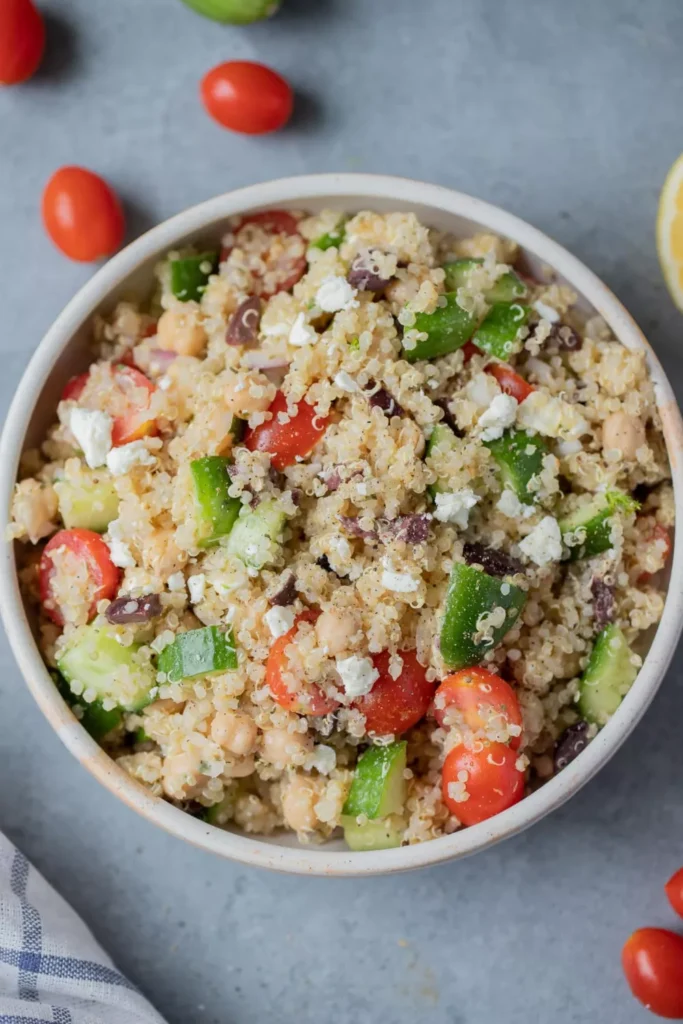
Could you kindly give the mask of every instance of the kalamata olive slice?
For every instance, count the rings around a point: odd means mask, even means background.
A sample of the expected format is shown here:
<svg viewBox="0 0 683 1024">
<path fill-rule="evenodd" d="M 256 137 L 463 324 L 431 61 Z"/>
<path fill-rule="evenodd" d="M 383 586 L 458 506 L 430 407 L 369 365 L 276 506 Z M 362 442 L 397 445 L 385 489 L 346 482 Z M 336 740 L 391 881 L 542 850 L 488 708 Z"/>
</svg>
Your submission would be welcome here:
<svg viewBox="0 0 683 1024">
<path fill-rule="evenodd" d="M 463 554 L 466 562 L 470 565 L 474 564 L 481 565 L 484 570 L 492 575 L 501 577 L 524 572 L 524 567 L 518 560 L 500 551 L 475 542 L 464 543 Z"/>
<path fill-rule="evenodd" d="M 383 291 L 389 283 L 389 279 L 382 277 L 376 259 L 371 251 L 364 251 L 357 254 L 352 263 L 347 276 L 349 284 L 361 291 L 369 291 L 377 293 Z"/>
<path fill-rule="evenodd" d="M 379 408 L 386 413 L 389 418 L 403 415 L 403 410 L 398 403 L 393 397 L 385 388 L 381 387 L 377 391 L 372 391 L 372 388 L 376 387 L 375 382 L 370 381 L 368 387 L 371 392 L 367 395 L 370 406 Z"/>
<path fill-rule="evenodd" d="M 556 771 L 560 771 L 575 759 L 585 748 L 589 742 L 587 735 L 589 726 L 587 722 L 582 720 L 566 729 L 557 742 L 554 753 L 554 763 Z"/>
<path fill-rule="evenodd" d="M 591 590 L 593 598 L 593 610 L 596 629 L 600 631 L 607 625 L 613 621 L 615 607 L 614 588 L 598 577 L 594 577 L 591 583 Z"/>
<path fill-rule="evenodd" d="M 583 342 L 582 338 L 569 325 L 560 325 L 553 330 L 551 337 L 557 341 L 557 346 L 560 350 L 569 352 L 578 350 L 582 348 Z"/>
<path fill-rule="evenodd" d="M 431 525 L 431 515 L 424 513 L 422 514 L 408 514 L 399 516 L 391 520 L 384 519 L 380 520 L 380 535 L 382 540 L 396 539 L 409 544 L 417 544 L 426 542 L 429 536 Z"/>
<path fill-rule="evenodd" d="M 274 595 L 269 599 L 271 605 L 285 607 L 294 603 L 297 596 L 296 578 L 293 573 L 289 573 L 285 580 L 281 582 L 281 585 Z"/>
<path fill-rule="evenodd" d="M 162 610 L 160 596 L 155 593 L 138 598 L 123 596 L 111 602 L 107 608 L 105 614 L 106 619 L 111 623 L 117 625 L 146 623 L 159 616 Z"/>
<path fill-rule="evenodd" d="M 258 296 L 251 296 L 241 302 L 233 314 L 229 322 L 226 333 L 226 344 L 233 346 L 240 346 L 252 343 L 257 339 L 261 315 L 261 302 Z"/>
</svg>

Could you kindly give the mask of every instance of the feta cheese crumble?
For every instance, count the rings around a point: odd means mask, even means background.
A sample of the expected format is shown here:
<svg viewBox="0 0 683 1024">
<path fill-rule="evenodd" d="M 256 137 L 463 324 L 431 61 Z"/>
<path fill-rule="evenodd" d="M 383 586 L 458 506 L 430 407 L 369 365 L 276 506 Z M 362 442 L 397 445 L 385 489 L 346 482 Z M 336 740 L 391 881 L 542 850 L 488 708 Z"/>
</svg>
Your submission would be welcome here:
<svg viewBox="0 0 683 1024">
<path fill-rule="evenodd" d="M 575 440 L 590 430 L 588 423 L 576 407 L 562 399 L 537 390 L 531 393 L 520 405 L 517 416 L 518 425 L 549 437 L 558 437 L 564 440 Z"/>
<path fill-rule="evenodd" d="M 348 393 L 358 392 L 360 389 L 358 385 L 348 372 L 342 370 L 337 373 L 334 378 L 334 384 L 342 390 Z"/>
<path fill-rule="evenodd" d="M 264 614 L 264 620 L 270 631 L 272 636 L 277 639 L 287 633 L 294 626 L 295 614 L 293 608 L 273 606 Z"/>
<path fill-rule="evenodd" d="M 418 589 L 420 582 L 420 577 L 415 577 L 408 573 L 403 573 L 395 572 L 389 563 L 385 563 L 381 579 L 382 586 L 386 589 L 398 593 L 412 593 Z"/>
<path fill-rule="evenodd" d="M 369 658 L 364 658 L 353 655 L 345 659 L 336 659 L 336 668 L 347 696 L 354 697 L 362 696 L 370 692 L 374 684 L 379 677 L 379 673 Z"/>
<path fill-rule="evenodd" d="M 496 506 L 497 509 L 505 516 L 516 519 L 523 518 L 527 518 L 535 513 L 535 506 L 522 503 L 514 492 L 506 487 L 503 492 Z"/>
<path fill-rule="evenodd" d="M 479 496 L 470 488 L 464 488 L 455 492 L 435 493 L 435 505 L 434 518 L 444 523 L 451 523 L 464 530 L 468 525 L 469 512 L 480 500 Z"/>
<path fill-rule="evenodd" d="M 111 560 L 116 567 L 123 568 L 131 568 L 135 566 L 135 560 L 129 547 L 125 542 L 116 537 L 111 537 L 108 542 Z"/>
<path fill-rule="evenodd" d="M 83 453 L 88 466 L 93 469 L 98 468 L 105 465 L 108 454 L 112 446 L 112 418 L 102 411 L 84 409 L 76 407 L 71 412 L 69 420 L 69 427 Z"/>
<path fill-rule="evenodd" d="M 168 589 L 173 592 L 180 592 L 185 590 L 185 581 L 184 574 L 179 571 L 169 575 L 167 582 Z"/>
<path fill-rule="evenodd" d="M 316 305 L 323 311 L 332 313 L 353 308 L 359 304 L 355 298 L 356 292 L 344 277 L 336 275 L 329 275 L 323 281 L 317 291 L 315 299 Z"/>
<path fill-rule="evenodd" d="M 558 311 L 553 307 L 539 300 L 532 305 L 534 309 L 538 314 L 538 315 L 552 324 L 558 323 L 560 321 L 561 317 Z"/>
<path fill-rule="evenodd" d="M 198 573 L 188 577 L 187 584 L 189 593 L 192 604 L 198 604 L 204 599 L 206 583 L 206 575 L 203 573 Z"/>
<path fill-rule="evenodd" d="M 556 519 L 552 516 L 545 516 L 541 521 L 520 543 L 519 548 L 531 561 L 540 566 L 544 566 L 554 561 L 559 561 L 562 556 L 562 543 L 559 525 Z"/>
<path fill-rule="evenodd" d="M 328 775 L 333 771 L 336 766 L 336 752 L 333 747 L 326 744 L 318 744 L 314 748 L 307 756 L 303 767 L 308 770 L 315 769 L 321 774 Z"/>
<path fill-rule="evenodd" d="M 305 315 L 302 311 L 297 316 L 291 328 L 289 335 L 289 344 L 296 347 L 302 347 L 314 343 L 317 339 L 317 333 L 310 325 L 306 323 Z"/>
<path fill-rule="evenodd" d="M 501 393 L 494 398 L 489 406 L 479 419 L 477 426 L 477 430 L 482 441 L 492 441 L 500 438 L 505 430 L 514 424 L 517 414 L 518 402 L 513 396 Z"/>
<path fill-rule="evenodd" d="M 106 466 L 114 476 L 126 475 L 135 465 L 150 466 L 156 465 L 157 459 L 147 448 L 142 440 L 137 440 L 123 446 L 112 448 L 106 456 Z"/>
</svg>

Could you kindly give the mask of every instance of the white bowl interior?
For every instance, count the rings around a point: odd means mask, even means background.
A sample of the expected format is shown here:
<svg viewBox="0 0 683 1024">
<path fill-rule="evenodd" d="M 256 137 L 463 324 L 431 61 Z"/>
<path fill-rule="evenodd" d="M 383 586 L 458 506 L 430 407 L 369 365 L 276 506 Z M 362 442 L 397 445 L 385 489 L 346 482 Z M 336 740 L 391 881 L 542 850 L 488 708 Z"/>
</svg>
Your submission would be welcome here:
<svg viewBox="0 0 683 1024">
<path fill-rule="evenodd" d="M 67 379 L 89 366 L 92 315 L 109 312 L 119 299 L 146 300 L 153 290 L 153 267 L 168 249 L 194 243 L 215 245 L 230 215 L 275 207 L 316 211 L 331 207 L 353 212 L 363 209 L 413 211 L 426 224 L 462 237 L 487 229 L 520 242 L 526 271 L 543 280 L 551 277 L 574 288 L 581 295 L 579 305 L 586 316 L 598 311 L 627 348 L 646 348 L 660 407 L 672 465 L 678 510 L 681 497 L 680 462 L 683 428 L 673 395 L 661 367 L 634 323 L 612 294 L 590 271 L 547 237 L 511 215 L 459 193 L 404 180 L 361 175 L 321 175 L 256 186 L 212 200 L 162 224 L 118 255 L 85 287 L 62 314 L 33 358 L 11 409 L 0 449 L 2 480 L 0 498 L 8 508 L 20 450 L 38 445 L 54 419 L 56 406 Z M 110 761 L 77 723 L 55 689 L 30 636 L 31 609 L 22 609 L 11 546 L 6 544 L 7 563 L 0 574 L 0 596 L 4 620 L 15 654 L 36 698 L 66 744 L 102 782 L 138 810 L 172 832 L 225 856 L 277 869 L 316 874 L 363 874 L 406 869 L 465 855 L 521 830 L 564 802 L 615 752 L 650 702 L 671 658 L 681 626 L 682 545 L 676 544 L 673 565 L 674 586 L 670 586 L 665 613 L 639 678 L 613 719 L 581 756 L 559 775 L 515 807 L 482 824 L 422 845 L 372 853 L 350 853 L 340 841 L 304 848 L 287 834 L 255 839 L 242 834 L 212 828 L 149 794 Z"/>
</svg>

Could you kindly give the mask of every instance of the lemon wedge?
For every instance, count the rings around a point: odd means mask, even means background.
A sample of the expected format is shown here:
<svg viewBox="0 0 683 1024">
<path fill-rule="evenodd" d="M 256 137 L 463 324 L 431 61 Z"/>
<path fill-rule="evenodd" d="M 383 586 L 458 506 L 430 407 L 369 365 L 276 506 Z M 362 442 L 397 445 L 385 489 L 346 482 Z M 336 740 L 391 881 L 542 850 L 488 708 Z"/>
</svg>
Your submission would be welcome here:
<svg viewBox="0 0 683 1024">
<path fill-rule="evenodd" d="M 659 259 L 667 286 L 676 305 L 683 311 L 683 153 L 670 169 L 661 192 L 658 211 L 656 234 Z"/>
</svg>

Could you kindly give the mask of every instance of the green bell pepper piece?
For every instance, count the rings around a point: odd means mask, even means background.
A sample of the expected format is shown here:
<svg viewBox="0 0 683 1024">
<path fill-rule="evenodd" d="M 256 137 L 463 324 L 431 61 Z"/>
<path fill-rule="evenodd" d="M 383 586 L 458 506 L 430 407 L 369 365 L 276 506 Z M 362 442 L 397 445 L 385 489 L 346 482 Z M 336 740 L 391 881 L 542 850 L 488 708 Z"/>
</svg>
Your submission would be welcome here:
<svg viewBox="0 0 683 1024">
<path fill-rule="evenodd" d="M 524 297 L 527 291 L 526 286 L 516 273 L 509 271 L 498 278 L 492 288 L 488 289 L 483 295 L 489 303 L 508 302 Z M 483 259 L 473 258 L 464 258 L 444 263 L 443 268 L 446 274 L 445 281 L 445 286 L 448 291 L 455 291 L 459 288 L 467 285 L 472 270 L 484 263 Z"/>
<path fill-rule="evenodd" d="M 347 218 L 342 217 L 336 226 L 328 232 L 320 236 L 311 243 L 311 248 L 316 248 L 325 251 L 333 247 L 339 248 L 345 237 L 345 225 Z"/>
<path fill-rule="evenodd" d="M 500 439 L 485 442 L 485 446 L 490 450 L 498 465 L 502 483 L 511 489 L 522 502 L 533 505 L 537 500 L 537 493 L 530 488 L 531 480 L 539 475 L 543 468 L 543 459 L 548 453 L 548 446 L 537 436 L 532 436 L 524 431 L 514 429 L 505 432 Z"/>
<path fill-rule="evenodd" d="M 218 266 L 218 254 L 215 250 L 196 255 L 179 258 L 170 261 L 171 278 L 171 288 L 174 296 L 183 302 L 191 300 L 199 301 L 205 289 L 209 278 L 216 270 Z"/>
<path fill-rule="evenodd" d="M 432 314 L 422 313 L 416 314 L 414 326 L 410 328 L 427 334 L 427 338 L 417 342 L 415 348 L 403 350 L 403 357 L 410 362 L 431 359 L 446 355 L 464 346 L 474 332 L 477 323 L 472 316 L 458 304 L 456 294 L 452 292 L 445 294 L 446 306 L 439 306 Z"/>
<path fill-rule="evenodd" d="M 481 350 L 499 359 L 505 361 L 521 350 L 523 342 L 519 337 L 520 329 L 527 324 L 531 311 L 530 307 L 517 303 L 501 303 L 494 304 L 476 331 L 472 339 L 473 343 Z"/>
<path fill-rule="evenodd" d="M 573 561 L 594 556 L 608 550 L 613 546 L 612 533 L 615 514 L 632 514 L 640 508 L 639 503 L 620 490 L 613 489 L 605 492 L 589 503 L 580 507 L 559 521 L 560 532 L 569 552 L 569 559 Z"/>
<path fill-rule="evenodd" d="M 231 482 L 228 472 L 229 459 L 222 456 L 208 456 L 192 461 L 190 466 L 195 492 L 196 505 L 199 516 L 202 535 L 199 542 L 201 547 L 207 547 L 218 543 L 220 539 L 230 533 L 239 515 L 242 505 L 240 499 L 231 497 L 228 492 Z"/>
<path fill-rule="evenodd" d="M 443 658 L 449 668 L 456 670 L 478 664 L 487 652 L 493 649 L 514 624 L 526 601 L 527 596 L 524 590 L 504 579 L 496 578 L 477 568 L 463 563 L 455 563 L 451 573 L 440 637 L 440 647 Z M 488 625 L 485 618 L 500 609 L 506 613 L 501 624 Z"/>
<path fill-rule="evenodd" d="M 238 664 L 234 638 L 231 628 L 224 632 L 214 625 L 185 632 L 177 635 L 174 641 L 163 649 L 158 656 L 158 669 L 165 674 L 168 682 L 177 682 L 185 679 L 214 674 L 236 669 Z"/>
</svg>

